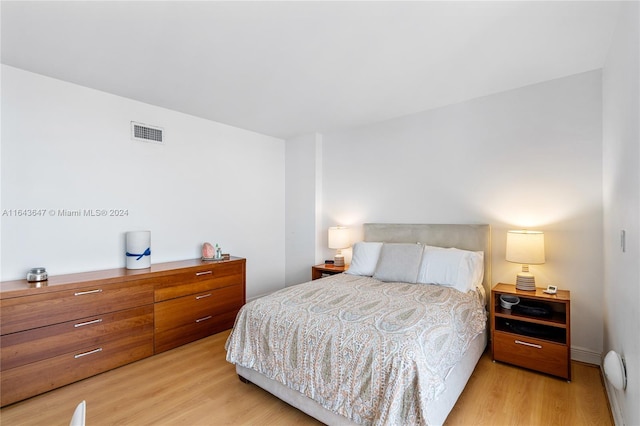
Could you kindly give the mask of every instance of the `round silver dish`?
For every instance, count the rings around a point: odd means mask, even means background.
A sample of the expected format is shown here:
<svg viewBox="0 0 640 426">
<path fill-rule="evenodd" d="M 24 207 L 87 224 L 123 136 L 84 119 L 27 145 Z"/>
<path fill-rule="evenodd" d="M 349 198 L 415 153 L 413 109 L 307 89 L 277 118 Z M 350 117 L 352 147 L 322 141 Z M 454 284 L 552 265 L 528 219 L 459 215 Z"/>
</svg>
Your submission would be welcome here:
<svg viewBox="0 0 640 426">
<path fill-rule="evenodd" d="M 27 281 L 30 282 L 37 282 L 46 281 L 48 278 L 48 273 L 47 273 L 45 268 L 43 267 L 39 267 L 35 268 L 31 268 L 27 274 Z"/>
</svg>

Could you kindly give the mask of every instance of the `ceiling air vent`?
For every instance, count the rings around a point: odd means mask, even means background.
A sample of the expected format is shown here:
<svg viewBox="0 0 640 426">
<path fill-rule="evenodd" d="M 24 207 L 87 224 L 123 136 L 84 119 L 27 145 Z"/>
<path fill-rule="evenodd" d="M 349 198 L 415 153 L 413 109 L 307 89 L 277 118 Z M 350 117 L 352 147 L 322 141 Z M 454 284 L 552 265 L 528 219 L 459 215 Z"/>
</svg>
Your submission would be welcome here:
<svg viewBox="0 0 640 426">
<path fill-rule="evenodd" d="M 135 122 L 131 122 L 132 139 L 145 142 L 164 143 L 164 132 L 163 128 L 157 127 Z"/>
</svg>

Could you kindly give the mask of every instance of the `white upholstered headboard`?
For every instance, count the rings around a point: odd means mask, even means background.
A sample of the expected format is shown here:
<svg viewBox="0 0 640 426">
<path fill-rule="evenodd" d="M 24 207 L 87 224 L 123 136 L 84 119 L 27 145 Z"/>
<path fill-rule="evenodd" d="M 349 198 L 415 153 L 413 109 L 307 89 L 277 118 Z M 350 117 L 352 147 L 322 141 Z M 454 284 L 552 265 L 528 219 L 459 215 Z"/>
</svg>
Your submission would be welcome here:
<svg viewBox="0 0 640 426">
<path fill-rule="evenodd" d="M 466 250 L 477 251 L 484 251 L 484 272 L 483 285 L 487 295 L 490 295 L 491 281 L 491 232 L 490 225 L 458 224 L 390 224 L 368 223 L 363 225 L 364 241 L 399 243 L 419 243 L 442 247 L 453 247 Z"/>
</svg>

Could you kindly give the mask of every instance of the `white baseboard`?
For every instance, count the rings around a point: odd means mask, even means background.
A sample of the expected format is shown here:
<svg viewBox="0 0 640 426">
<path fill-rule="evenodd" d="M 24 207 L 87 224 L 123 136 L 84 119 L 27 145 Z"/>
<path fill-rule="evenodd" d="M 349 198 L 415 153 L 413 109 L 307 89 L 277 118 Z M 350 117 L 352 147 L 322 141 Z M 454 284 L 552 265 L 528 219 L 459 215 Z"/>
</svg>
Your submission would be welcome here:
<svg viewBox="0 0 640 426">
<path fill-rule="evenodd" d="M 605 377 L 604 371 L 601 364 L 601 372 L 603 379 L 613 418 L 615 426 L 624 426 L 624 418 L 617 396 L 618 394 L 615 389 L 609 382 Z"/>
<path fill-rule="evenodd" d="M 602 362 L 602 354 L 585 348 L 573 346 L 571 348 L 571 359 L 574 360 L 594 365 L 600 366 Z"/>
</svg>

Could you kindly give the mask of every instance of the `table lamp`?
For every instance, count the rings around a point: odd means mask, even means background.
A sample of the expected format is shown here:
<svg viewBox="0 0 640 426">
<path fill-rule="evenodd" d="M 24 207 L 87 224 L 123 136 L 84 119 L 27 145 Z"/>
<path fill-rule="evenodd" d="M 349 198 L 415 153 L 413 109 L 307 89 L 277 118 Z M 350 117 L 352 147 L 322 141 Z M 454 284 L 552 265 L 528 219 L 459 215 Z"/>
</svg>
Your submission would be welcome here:
<svg viewBox="0 0 640 426">
<path fill-rule="evenodd" d="M 517 275 L 516 284 L 516 289 L 527 291 L 535 291 L 535 278 L 529 271 L 529 264 L 541 264 L 545 263 L 544 241 L 544 234 L 540 231 L 512 230 L 507 232 L 506 253 L 506 260 L 510 262 L 522 264 L 522 271 Z"/>
<path fill-rule="evenodd" d="M 345 266 L 344 257 L 341 252 L 341 250 L 350 246 L 349 229 L 350 228 L 338 226 L 336 227 L 330 227 L 328 230 L 328 244 L 329 248 L 333 249 L 337 249 L 336 255 L 334 257 L 334 266 Z"/>
</svg>

